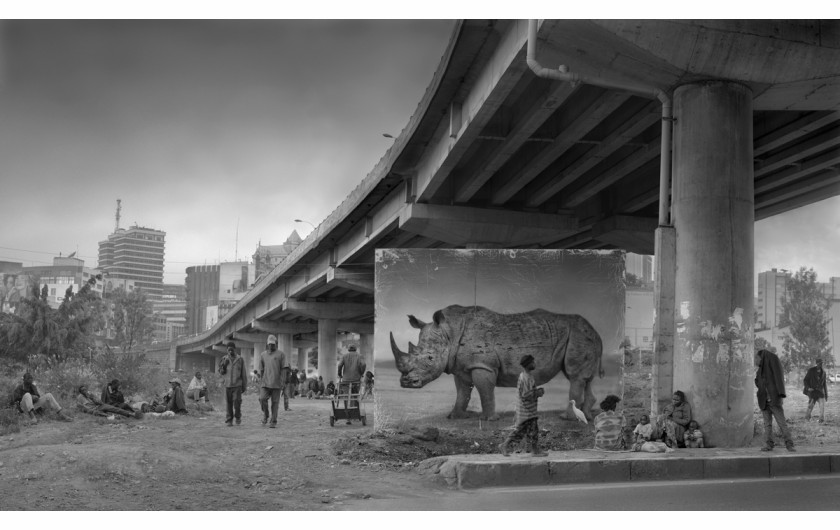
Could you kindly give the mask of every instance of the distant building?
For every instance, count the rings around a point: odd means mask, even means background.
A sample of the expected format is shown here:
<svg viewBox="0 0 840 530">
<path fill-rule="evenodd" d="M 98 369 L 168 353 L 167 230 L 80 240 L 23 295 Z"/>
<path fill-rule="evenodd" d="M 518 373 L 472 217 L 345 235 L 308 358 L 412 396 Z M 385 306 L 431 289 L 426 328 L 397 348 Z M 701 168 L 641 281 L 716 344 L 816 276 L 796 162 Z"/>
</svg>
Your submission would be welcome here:
<svg viewBox="0 0 840 530">
<path fill-rule="evenodd" d="M 165 244 L 165 232 L 135 225 L 127 229 L 118 229 L 105 240 L 99 242 L 99 267 L 106 276 L 106 291 L 107 289 L 107 280 L 133 280 L 135 289 L 141 289 L 150 301 L 160 301 L 163 295 L 163 279 Z"/>
<path fill-rule="evenodd" d="M 784 312 L 783 303 L 788 281 L 791 276 L 790 272 L 784 269 L 778 270 L 774 268 L 769 271 L 758 273 L 758 294 L 756 300 L 756 316 L 755 329 L 767 329 L 778 327 L 779 321 Z"/>
<path fill-rule="evenodd" d="M 255 277 L 257 278 L 271 271 L 274 267 L 285 259 L 295 248 L 301 244 L 302 240 L 296 230 L 294 230 L 282 245 L 265 245 L 258 244 L 257 248 L 252 257 L 255 269 Z"/>
<path fill-rule="evenodd" d="M 653 351 L 653 328 L 655 315 L 653 291 L 652 287 L 628 287 L 625 292 L 625 320 L 624 335 L 629 341 L 633 349 L 638 348 L 645 351 Z"/>
<path fill-rule="evenodd" d="M 653 256 L 649 255 L 642 255 L 631 253 L 627 253 L 625 257 L 625 272 L 634 275 L 644 282 L 653 282 L 654 278 L 653 277 L 654 265 Z"/>
<path fill-rule="evenodd" d="M 247 262 L 229 262 L 218 265 L 207 265 L 190 267 L 186 269 L 186 320 L 185 325 L 187 334 L 197 334 L 210 328 L 232 308 L 246 294 L 254 280 L 254 265 Z"/>
<path fill-rule="evenodd" d="M 98 269 L 93 269 L 84 266 L 84 260 L 74 257 L 53 257 L 53 265 L 22 267 L 16 278 L 16 283 L 19 287 L 21 297 L 30 296 L 36 285 L 40 290 L 47 286 L 47 301 L 51 307 L 58 308 L 63 301 L 68 288 L 73 293 L 77 293 L 90 279 L 100 273 Z M 103 290 L 103 282 L 98 282 L 90 288 L 101 297 Z M 9 275 L 4 276 L 4 286 Z"/>
</svg>

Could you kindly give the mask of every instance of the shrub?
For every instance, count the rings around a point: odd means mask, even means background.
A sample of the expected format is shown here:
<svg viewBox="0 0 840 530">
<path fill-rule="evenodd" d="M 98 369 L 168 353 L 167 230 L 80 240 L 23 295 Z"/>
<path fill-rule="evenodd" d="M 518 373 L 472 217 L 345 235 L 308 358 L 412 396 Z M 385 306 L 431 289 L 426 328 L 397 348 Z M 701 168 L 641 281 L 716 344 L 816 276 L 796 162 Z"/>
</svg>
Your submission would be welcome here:
<svg viewBox="0 0 840 530">
<path fill-rule="evenodd" d="M 9 407 L 0 408 L 0 436 L 8 434 L 11 434 L 20 432 L 20 426 L 21 414 L 15 409 Z"/>
</svg>

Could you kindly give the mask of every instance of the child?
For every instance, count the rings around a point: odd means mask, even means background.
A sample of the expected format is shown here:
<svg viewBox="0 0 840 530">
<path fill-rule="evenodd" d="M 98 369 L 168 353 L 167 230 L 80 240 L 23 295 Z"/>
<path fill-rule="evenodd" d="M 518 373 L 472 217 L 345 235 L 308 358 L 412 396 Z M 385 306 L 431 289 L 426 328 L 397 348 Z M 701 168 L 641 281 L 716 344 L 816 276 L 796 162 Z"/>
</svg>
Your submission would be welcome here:
<svg viewBox="0 0 840 530">
<path fill-rule="evenodd" d="M 684 435 L 685 444 L 686 448 L 704 448 L 703 433 L 699 430 L 699 425 L 696 421 L 692 420 L 689 423 Z"/>
<path fill-rule="evenodd" d="M 544 395 L 544 389 L 536 387 L 532 373 L 536 368 L 534 357 L 530 355 L 524 355 L 520 362 L 523 369 L 519 377 L 517 386 L 518 398 L 516 413 L 516 428 L 499 447 L 500 452 L 505 456 L 510 456 L 510 444 L 520 442 L 524 437 L 528 440 L 532 455 L 536 457 L 547 456 L 547 453 L 541 451 L 539 447 L 539 431 L 537 423 L 537 399 Z"/>
<path fill-rule="evenodd" d="M 636 451 L 640 450 L 642 444 L 652 439 L 653 431 L 653 426 L 650 422 L 649 416 L 646 414 L 642 414 L 639 422 L 633 431 L 634 437 L 633 449 Z"/>
</svg>

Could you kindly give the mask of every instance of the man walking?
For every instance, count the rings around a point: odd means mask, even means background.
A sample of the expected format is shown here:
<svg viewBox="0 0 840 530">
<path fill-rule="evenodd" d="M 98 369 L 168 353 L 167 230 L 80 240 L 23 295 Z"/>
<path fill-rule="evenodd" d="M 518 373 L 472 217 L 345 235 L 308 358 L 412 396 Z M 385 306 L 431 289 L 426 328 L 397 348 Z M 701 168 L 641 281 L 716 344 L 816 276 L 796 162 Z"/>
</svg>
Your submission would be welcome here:
<svg viewBox="0 0 840 530">
<path fill-rule="evenodd" d="M 537 404 L 538 398 L 544 396 L 544 388 L 537 388 L 532 373 L 536 368 L 535 358 L 531 355 L 524 355 L 519 362 L 523 369 L 520 374 L 517 385 L 518 400 L 515 418 L 515 429 L 498 448 L 504 456 L 510 456 L 510 446 L 526 438 L 529 445 L 531 454 L 536 457 L 547 456 L 547 453 L 541 451 L 539 444 L 539 434 L 537 410 Z"/>
<path fill-rule="evenodd" d="M 763 416 L 765 437 L 765 446 L 760 449 L 764 451 L 773 451 L 774 445 L 772 426 L 772 420 L 775 419 L 782 433 L 788 451 L 795 452 L 793 441 L 786 423 L 783 407 L 783 400 L 786 396 L 782 366 L 777 356 L 768 350 L 761 350 L 756 353 L 756 362 L 758 366 L 755 379 L 755 384 L 757 388 L 757 400 Z"/>
<path fill-rule="evenodd" d="M 355 345 L 349 345 L 347 354 L 344 355 L 337 368 L 338 376 L 340 380 L 339 389 L 341 393 L 348 392 L 351 394 L 358 394 L 360 391 L 362 377 L 366 369 L 366 365 L 361 355 L 358 353 Z M 350 407 L 358 407 L 358 401 L 350 400 Z M 351 424 L 349 418 L 346 423 Z"/>
<path fill-rule="evenodd" d="M 236 347 L 234 341 L 227 344 L 227 355 L 220 361 L 219 372 L 224 377 L 223 379 L 226 392 L 226 405 L 227 411 L 225 425 L 232 426 L 235 417 L 236 425 L 241 425 L 241 398 L 247 387 L 247 377 L 244 360 L 236 354 Z"/>
<path fill-rule="evenodd" d="M 827 379 L 826 374 L 822 367 L 822 358 L 815 359 L 816 366 L 809 368 L 804 379 L 804 392 L 809 398 L 808 406 L 805 419 L 810 420 L 811 414 L 815 404 L 819 404 L 820 417 L 819 422 L 820 424 L 824 423 L 825 403 L 828 397 L 827 392 Z"/>
<path fill-rule="evenodd" d="M 259 399 L 263 414 L 262 424 L 265 425 L 269 420 L 269 408 L 268 401 L 271 400 L 270 428 L 276 428 L 280 395 L 284 395 L 286 406 L 288 410 L 288 400 L 285 396 L 286 381 L 288 370 L 288 363 L 286 353 L 277 350 L 277 336 L 269 335 L 267 339 L 267 349 L 261 354 L 259 375 L 262 382 Z"/>
</svg>

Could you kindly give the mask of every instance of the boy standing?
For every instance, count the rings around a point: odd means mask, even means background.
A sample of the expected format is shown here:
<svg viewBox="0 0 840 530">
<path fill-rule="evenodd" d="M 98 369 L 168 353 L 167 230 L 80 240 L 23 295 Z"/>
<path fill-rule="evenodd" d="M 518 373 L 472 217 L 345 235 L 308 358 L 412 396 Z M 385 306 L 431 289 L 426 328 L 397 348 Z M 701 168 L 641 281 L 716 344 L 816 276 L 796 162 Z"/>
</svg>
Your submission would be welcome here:
<svg viewBox="0 0 840 530">
<path fill-rule="evenodd" d="M 524 355 L 520 362 L 523 370 L 519 377 L 517 385 L 518 399 L 516 414 L 516 428 L 499 447 L 501 453 L 505 456 L 510 456 L 510 444 L 519 442 L 526 436 L 532 455 L 536 457 L 547 456 L 547 453 L 541 451 L 539 447 L 539 431 L 537 423 L 537 400 L 544 395 L 544 389 L 537 388 L 532 373 L 536 368 L 534 357 L 530 355 Z"/>
<path fill-rule="evenodd" d="M 241 396 L 246 391 L 247 385 L 247 375 L 242 357 L 236 355 L 236 344 L 231 341 L 227 346 L 228 354 L 220 361 L 219 372 L 223 377 L 226 394 L 226 406 L 227 412 L 225 422 L 226 426 L 232 426 L 235 418 L 236 425 L 241 425 Z"/>
</svg>

